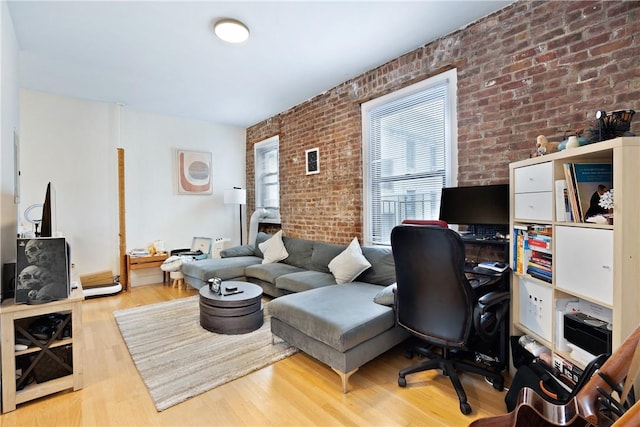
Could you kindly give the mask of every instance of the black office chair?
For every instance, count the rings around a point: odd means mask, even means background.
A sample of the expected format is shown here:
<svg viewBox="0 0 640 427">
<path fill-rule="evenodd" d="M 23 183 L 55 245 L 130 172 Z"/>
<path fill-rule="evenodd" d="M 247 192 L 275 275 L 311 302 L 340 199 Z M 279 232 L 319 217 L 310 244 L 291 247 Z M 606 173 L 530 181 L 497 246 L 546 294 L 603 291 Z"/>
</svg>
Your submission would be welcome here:
<svg viewBox="0 0 640 427">
<path fill-rule="evenodd" d="M 483 295 L 484 286 L 473 288 L 464 274 L 465 252 L 463 242 L 456 232 L 446 228 L 434 226 L 400 225 L 392 229 L 391 240 L 395 263 L 397 287 L 395 311 L 397 323 L 414 336 L 426 342 L 427 346 L 419 346 L 414 350 L 428 358 L 417 365 L 403 369 L 399 372 L 398 385 L 405 387 L 407 374 L 439 368 L 451 380 L 459 399 L 461 412 L 466 415 L 472 411 L 456 371 L 467 371 L 479 374 L 489 379 L 496 390 L 503 390 L 504 381 L 502 373 L 506 366 L 507 356 L 507 322 L 510 292 L 489 292 Z M 480 349 L 484 351 L 498 349 L 498 358 L 478 358 Z M 441 351 L 433 351 L 434 345 Z"/>
</svg>

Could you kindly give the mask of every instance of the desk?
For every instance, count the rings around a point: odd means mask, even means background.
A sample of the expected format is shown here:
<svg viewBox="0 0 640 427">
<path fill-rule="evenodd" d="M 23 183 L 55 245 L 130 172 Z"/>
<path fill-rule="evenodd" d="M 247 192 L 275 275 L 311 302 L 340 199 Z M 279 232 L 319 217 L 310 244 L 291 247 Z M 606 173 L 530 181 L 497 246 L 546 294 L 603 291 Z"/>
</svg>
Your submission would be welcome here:
<svg viewBox="0 0 640 427">
<path fill-rule="evenodd" d="M 161 254 L 135 257 L 128 254 L 126 256 L 126 275 L 124 279 L 123 287 L 124 291 L 128 291 L 131 281 L 131 271 L 135 270 L 153 268 L 159 268 L 168 257 L 166 253 Z M 163 283 L 167 282 L 167 272 L 163 272 Z"/>
<path fill-rule="evenodd" d="M 15 405 L 63 390 L 71 388 L 75 391 L 83 388 L 83 359 L 82 302 L 84 298 L 82 287 L 79 283 L 77 288 L 73 289 L 69 298 L 36 305 L 15 304 L 13 299 L 8 299 L 2 302 L 0 312 L 1 336 L 2 380 L 2 413 L 15 410 Z M 30 369 L 35 369 L 35 365 L 39 363 L 48 363 L 44 359 L 44 353 L 49 354 L 57 348 L 60 349 L 70 345 L 72 349 L 72 373 L 40 383 L 33 383 L 28 385 L 21 390 L 16 390 L 16 358 L 31 354 L 35 357 Z M 57 339 L 53 338 L 47 342 L 30 346 L 27 350 L 15 351 L 15 345 L 16 329 L 23 327 L 22 323 L 34 321 L 39 317 L 47 315 L 52 313 L 65 313 L 70 317 L 72 336 L 68 338 Z"/>
</svg>

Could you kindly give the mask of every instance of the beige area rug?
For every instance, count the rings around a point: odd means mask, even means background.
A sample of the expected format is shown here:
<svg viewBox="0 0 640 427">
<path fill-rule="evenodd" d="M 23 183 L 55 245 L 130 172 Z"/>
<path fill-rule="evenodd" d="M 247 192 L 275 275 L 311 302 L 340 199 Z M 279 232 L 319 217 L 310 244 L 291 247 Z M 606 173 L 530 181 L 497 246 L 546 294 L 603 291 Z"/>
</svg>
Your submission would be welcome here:
<svg viewBox="0 0 640 427">
<path fill-rule="evenodd" d="M 299 351 L 276 337 L 273 346 L 269 317 L 265 315 L 265 322 L 261 328 L 251 333 L 239 335 L 226 335 L 209 332 L 199 325 L 199 295 L 130 309 L 114 311 L 114 315 L 135 364 L 159 412 L 185 400 L 255 371 L 294 354 Z"/>
</svg>

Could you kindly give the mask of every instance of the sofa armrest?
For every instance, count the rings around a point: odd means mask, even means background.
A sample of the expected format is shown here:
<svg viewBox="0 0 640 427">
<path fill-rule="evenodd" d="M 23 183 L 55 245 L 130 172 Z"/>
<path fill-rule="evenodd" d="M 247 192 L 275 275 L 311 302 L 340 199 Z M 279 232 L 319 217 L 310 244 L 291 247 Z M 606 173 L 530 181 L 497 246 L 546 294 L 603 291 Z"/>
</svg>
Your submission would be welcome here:
<svg viewBox="0 0 640 427">
<path fill-rule="evenodd" d="M 255 250 L 254 245 L 247 244 L 247 245 L 236 246 L 234 247 L 221 250 L 220 255 L 223 258 L 243 256 L 255 256 Z"/>
</svg>

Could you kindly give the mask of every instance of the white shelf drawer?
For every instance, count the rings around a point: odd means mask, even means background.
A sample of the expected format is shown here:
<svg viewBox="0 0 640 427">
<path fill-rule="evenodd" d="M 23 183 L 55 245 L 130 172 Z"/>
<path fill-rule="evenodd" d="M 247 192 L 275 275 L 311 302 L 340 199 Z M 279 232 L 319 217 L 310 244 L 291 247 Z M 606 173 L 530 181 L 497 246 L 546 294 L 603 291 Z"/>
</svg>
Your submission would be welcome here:
<svg viewBox="0 0 640 427">
<path fill-rule="evenodd" d="M 536 193 L 527 193 L 515 194 L 514 206 L 515 210 L 515 218 L 520 219 L 525 219 L 549 221 L 552 221 L 553 205 L 553 192 L 538 192 Z"/>
<path fill-rule="evenodd" d="M 553 171 L 551 162 L 545 162 L 539 164 L 518 168 L 514 170 L 514 176 L 515 184 L 514 189 L 515 193 L 548 192 L 553 192 Z"/>
<path fill-rule="evenodd" d="M 558 226 L 555 230 L 555 247 L 554 260 L 562 260 L 555 263 L 555 284 L 558 288 L 591 298 L 597 302 L 601 302 L 609 306 L 613 304 L 613 230 Z"/>
</svg>

